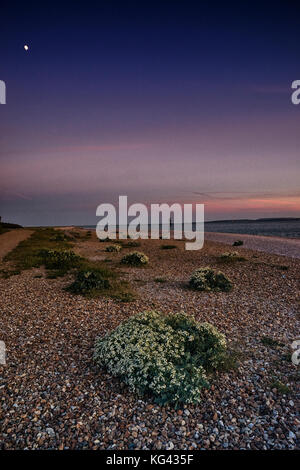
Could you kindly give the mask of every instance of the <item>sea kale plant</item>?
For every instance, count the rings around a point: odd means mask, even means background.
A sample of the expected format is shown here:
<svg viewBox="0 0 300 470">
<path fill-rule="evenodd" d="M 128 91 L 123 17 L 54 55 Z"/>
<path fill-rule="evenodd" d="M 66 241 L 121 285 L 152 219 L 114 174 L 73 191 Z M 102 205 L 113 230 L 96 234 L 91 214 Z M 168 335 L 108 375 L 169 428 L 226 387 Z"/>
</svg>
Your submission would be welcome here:
<svg viewBox="0 0 300 470">
<path fill-rule="evenodd" d="M 234 241 L 234 242 L 232 246 L 241 246 L 245 243 L 241 240 L 238 240 Z"/>
<path fill-rule="evenodd" d="M 53 250 L 43 249 L 45 250 L 40 250 L 39 255 L 43 260 L 44 265 L 48 269 L 69 269 L 78 266 L 81 260 L 81 257 L 77 255 L 71 250 Z"/>
<path fill-rule="evenodd" d="M 121 248 L 122 248 L 121 245 L 117 244 L 113 244 L 115 245 L 110 245 L 106 247 L 105 251 L 108 252 L 120 252 Z"/>
<path fill-rule="evenodd" d="M 183 313 L 164 315 L 154 311 L 148 311 L 136 315 L 119 325 L 115 330 L 103 337 L 97 338 L 95 346 L 94 359 L 99 366 L 106 369 L 112 375 L 118 377 L 140 396 L 151 395 L 157 403 L 162 405 L 170 403 L 176 406 L 182 403 L 191 403 L 195 404 L 200 402 L 200 394 L 203 387 L 209 387 L 208 374 L 212 371 L 222 367 L 226 353 L 226 339 L 214 326 L 208 323 L 199 323 L 194 318 Z"/>
<path fill-rule="evenodd" d="M 109 288 L 110 286 L 109 280 L 105 279 L 101 271 L 93 270 L 82 270 L 77 273 L 75 280 L 66 290 L 72 293 L 85 295 L 90 293 L 94 290 L 100 290 Z"/>
<path fill-rule="evenodd" d="M 142 266 L 148 264 L 149 260 L 149 258 L 143 253 L 137 251 L 126 254 L 122 259 L 121 262 L 123 264 L 134 266 Z"/>
<path fill-rule="evenodd" d="M 246 258 L 242 256 L 236 251 L 231 251 L 233 252 L 225 252 L 220 255 L 219 259 L 224 262 L 244 261 L 246 260 Z"/>
<path fill-rule="evenodd" d="M 189 286 L 194 289 L 201 291 L 226 291 L 226 292 L 231 290 L 233 285 L 231 281 L 225 275 L 225 274 L 220 271 L 216 271 L 208 267 L 206 267 L 197 269 L 193 272 L 189 281 Z"/>
</svg>

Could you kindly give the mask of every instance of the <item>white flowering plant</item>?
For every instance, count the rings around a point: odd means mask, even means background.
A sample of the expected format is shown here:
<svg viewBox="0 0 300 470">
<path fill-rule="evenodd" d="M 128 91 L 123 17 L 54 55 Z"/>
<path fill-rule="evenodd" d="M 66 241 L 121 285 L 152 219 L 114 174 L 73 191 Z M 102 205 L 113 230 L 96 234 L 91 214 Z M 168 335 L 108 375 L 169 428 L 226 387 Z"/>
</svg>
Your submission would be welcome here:
<svg viewBox="0 0 300 470">
<path fill-rule="evenodd" d="M 70 250 L 60 250 L 44 249 L 39 251 L 39 255 L 42 259 L 44 264 L 47 269 L 52 269 L 69 268 L 78 266 L 82 258 Z"/>
<path fill-rule="evenodd" d="M 219 259 L 224 262 L 244 261 L 246 260 L 246 258 L 242 256 L 236 251 L 233 251 L 229 252 L 225 252 L 220 255 Z"/>
<path fill-rule="evenodd" d="M 121 248 L 122 248 L 121 245 L 117 244 L 113 244 L 115 245 L 110 245 L 106 247 L 105 251 L 108 252 L 120 252 Z"/>
<path fill-rule="evenodd" d="M 112 332 L 96 340 L 94 358 L 97 364 L 114 376 L 118 377 L 140 396 L 147 394 L 153 396 L 155 402 L 161 405 L 172 404 L 176 406 L 181 403 L 190 403 L 195 404 L 200 402 L 201 389 L 209 387 L 207 373 L 222 366 L 226 352 L 226 339 L 214 326 L 208 323 L 199 323 L 191 316 L 181 313 L 166 315 L 153 311 L 147 311 L 136 315 L 121 324 Z"/>
<path fill-rule="evenodd" d="M 232 289 L 233 285 L 230 279 L 226 277 L 224 273 L 220 271 L 216 271 L 208 267 L 206 267 L 197 269 L 193 272 L 189 281 L 189 286 L 195 290 L 204 291 L 224 291 L 226 292 Z"/>
<path fill-rule="evenodd" d="M 121 261 L 122 264 L 130 265 L 135 266 L 142 266 L 148 264 L 149 260 L 149 259 L 144 253 L 136 251 L 129 253 L 124 256 Z"/>
</svg>

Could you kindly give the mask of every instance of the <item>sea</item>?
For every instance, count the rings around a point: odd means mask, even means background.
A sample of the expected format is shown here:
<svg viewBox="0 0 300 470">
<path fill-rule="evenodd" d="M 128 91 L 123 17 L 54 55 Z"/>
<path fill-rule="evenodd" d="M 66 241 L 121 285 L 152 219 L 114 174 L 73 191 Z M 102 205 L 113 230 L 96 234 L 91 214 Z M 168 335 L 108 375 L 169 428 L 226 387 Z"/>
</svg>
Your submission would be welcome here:
<svg viewBox="0 0 300 470">
<path fill-rule="evenodd" d="M 240 220 L 229 220 L 205 222 L 205 232 L 213 232 L 228 233 L 245 234 L 256 235 L 271 236 L 291 238 L 300 238 L 300 218 L 295 219 L 285 218 L 280 219 L 272 219 Z M 83 228 L 96 229 L 96 225 L 84 225 Z M 173 228 L 172 224 L 170 228 Z M 193 231 L 195 228 L 193 225 Z"/>
<path fill-rule="evenodd" d="M 241 220 L 227 221 L 205 222 L 205 232 L 217 232 L 228 233 L 247 234 L 254 235 L 271 236 L 291 238 L 300 238 L 300 219 L 260 219 L 256 220 Z"/>
</svg>

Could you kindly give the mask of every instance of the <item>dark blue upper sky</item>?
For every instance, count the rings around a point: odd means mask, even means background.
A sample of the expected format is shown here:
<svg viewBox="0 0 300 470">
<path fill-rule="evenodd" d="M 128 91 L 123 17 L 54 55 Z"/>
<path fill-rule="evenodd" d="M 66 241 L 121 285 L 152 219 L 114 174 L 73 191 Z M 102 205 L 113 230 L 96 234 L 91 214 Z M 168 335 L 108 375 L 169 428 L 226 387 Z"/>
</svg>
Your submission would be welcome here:
<svg viewBox="0 0 300 470">
<path fill-rule="evenodd" d="M 299 2 L 243 2 L 239 5 L 222 2 L 163 1 L 159 2 L 105 2 L 94 4 L 87 2 L 57 3 L 35 5 L 28 2 L 1 7 L 0 56 L 0 77 L 7 85 L 7 104 L 0 107 L 0 213 L 7 219 L 25 224 L 95 223 L 95 207 L 102 202 L 114 202 L 119 194 L 127 194 L 133 202 L 206 202 L 208 218 L 300 215 L 299 178 L 300 108 L 291 104 L 291 82 L 300 78 L 299 62 L 300 16 Z M 29 44 L 29 52 L 24 51 L 24 44 Z"/>
</svg>

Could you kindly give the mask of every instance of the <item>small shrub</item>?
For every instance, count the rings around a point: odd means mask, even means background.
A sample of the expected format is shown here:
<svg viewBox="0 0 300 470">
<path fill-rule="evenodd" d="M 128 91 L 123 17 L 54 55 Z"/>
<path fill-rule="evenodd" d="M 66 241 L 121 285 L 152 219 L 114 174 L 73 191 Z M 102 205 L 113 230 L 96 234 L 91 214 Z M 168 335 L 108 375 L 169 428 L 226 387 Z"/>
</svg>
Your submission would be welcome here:
<svg viewBox="0 0 300 470">
<path fill-rule="evenodd" d="M 183 313 L 166 315 L 152 311 L 140 313 L 119 325 L 115 330 L 103 337 L 96 340 L 94 358 L 98 365 L 107 369 L 112 375 L 116 376 L 129 385 L 130 389 L 140 395 L 151 394 L 156 402 L 161 405 L 171 403 L 177 405 L 181 403 L 199 403 L 201 388 L 209 386 L 207 375 L 209 371 L 216 370 L 222 365 L 226 354 L 226 341 L 225 336 L 218 332 L 215 327 L 208 323 L 199 323 L 192 317 Z"/>
<path fill-rule="evenodd" d="M 145 265 L 148 263 L 149 259 L 144 253 L 138 252 L 137 251 L 135 252 L 129 253 L 124 256 L 121 261 L 122 264 L 130 265 L 135 266 L 140 266 Z"/>
<path fill-rule="evenodd" d="M 267 346 L 273 348 L 282 347 L 283 345 L 283 343 L 281 343 L 268 336 L 264 336 L 262 337 L 261 338 L 261 343 L 265 346 Z"/>
<path fill-rule="evenodd" d="M 161 245 L 161 249 L 166 250 L 172 249 L 176 249 L 178 247 L 175 245 Z"/>
<path fill-rule="evenodd" d="M 95 271 L 80 271 L 77 273 L 75 281 L 66 289 L 70 292 L 76 294 L 80 294 L 84 295 L 89 293 L 93 290 L 106 289 L 110 287 L 110 284 L 108 280 L 103 278 L 103 275 L 101 271 L 93 270 Z"/>
<path fill-rule="evenodd" d="M 208 267 L 200 268 L 194 271 L 190 279 L 189 284 L 191 288 L 202 291 L 212 291 L 210 290 L 219 291 L 230 291 L 232 288 L 232 282 L 225 275 L 225 274 L 220 271 L 215 271 Z"/>
<path fill-rule="evenodd" d="M 40 250 L 39 255 L 42 258 L 45 265 L 46 269 L 69 269 L 78 265 L 81 259 L 81 257 L 77 255 L 71 250 L 50 250 L 44 249 L 46 250 Z"/>
<path fill-rule="evenodd" d="M 16 269 L 10 269 L 8 270 L 0 270 L 0 278 L 5 279 L 7 279 L 11 277 L 11 276 L 18 275 L 22 272 L 21 271 Z"/>
<path fill-rule="evenodd" d="M 129 247 L 127 248 L 133 247 L 131 248 L 136 247 L 140 247 L 141 245 L 142 244 L 138 241 L 135 241 L 133 240 L 126 243 L 122 243 L 124 244 L 122 245 L 124 248 Z"/>
<path fill-rule="evenodd" d="M 241 246 L 245 243 L 241 240 L 237 240 L 236 242 L 235 240 L 232 246 Z"/>
<path fill-rule="evenodd" d="M 57 242 L 62 241 L 66 241 L 71 240 L 71 237 L 68 236 L 62 232 L 58 232 L 56 233 L 52 237 L 51 236 L 49 240 L 51 241 L 55 241 Z"/>
<path fill-rule="evenodd" d="M 120 252 L 121 248 L 121 245 L 117 244 L 113 244 L 115 245 L 110 245 L 106 247 L 105 251 L 108 252 Z"/>
<path fill-rule="evenodd" d="M 219 259 L 223 262 L 229 262 L 240 261 L 244 261 L 247 259 L 243 257 L 237 252 L 235 251 L 232 252 L 225 252 L 220 255 Z"/>
<path fill-rule="evenodd" d="M 112 240 L 108 237 L 104 238 L 106 239 L 99 239 L 100 242 L 111 242 L 114 240 Z"/>
<path fill-rule="evenodd" d="M 158 283 L 164 283 L 168 281 L 164 278 L 155 278 L 154 281 Z"/>
</svg>

